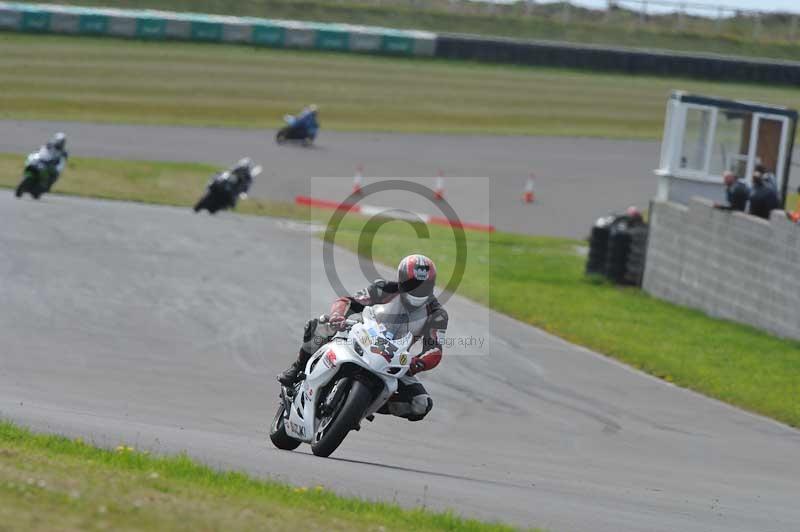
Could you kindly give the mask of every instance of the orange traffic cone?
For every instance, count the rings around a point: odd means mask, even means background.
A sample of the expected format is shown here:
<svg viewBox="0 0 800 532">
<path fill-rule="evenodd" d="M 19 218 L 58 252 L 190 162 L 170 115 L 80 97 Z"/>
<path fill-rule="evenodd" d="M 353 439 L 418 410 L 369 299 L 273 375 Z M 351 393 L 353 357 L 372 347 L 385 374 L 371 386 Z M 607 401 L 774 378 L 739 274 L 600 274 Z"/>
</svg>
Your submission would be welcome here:
<svg viewBox="0 0 800 532">
<path fill-rule="evenodd" d="M 443 173 L 440 169 L 436 178 L 434 190 L 434 198 L 437 200 L 444 200 L 444 186 Z"/>
<path fill-rule="evenodd" d="M 524 191 L 522 198 L 525 203 L 532 203 L 535 201 L 534 184 L 534 176 L 535 175 L 531 174 L 528 179 L 525 186 Z"/>
<path fill-rule="evenodd" d="M 362 194 L 363 172 L 363 165 L 359 164 L 356 170 L 353 180 L 352 193 L 355 194 Z"/>
</svg>

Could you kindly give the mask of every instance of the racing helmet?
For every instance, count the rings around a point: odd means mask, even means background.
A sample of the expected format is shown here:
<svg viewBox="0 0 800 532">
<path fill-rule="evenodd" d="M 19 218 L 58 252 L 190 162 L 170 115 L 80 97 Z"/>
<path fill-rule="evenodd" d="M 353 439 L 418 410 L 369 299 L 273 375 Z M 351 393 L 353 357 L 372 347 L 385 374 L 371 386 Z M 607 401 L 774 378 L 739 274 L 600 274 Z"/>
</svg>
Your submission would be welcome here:
<svg viewBox="0 0 800 532">
<path fill-rule="evenodd" d="M 400 296 L 405 304 L 414 307 L 419 307 L 425 304 L 433 297 L 436 275 L 436 269 L 432 260 L 423 255 L 416 254 L 405 257 L 400 263 L 398 267 L 398 283 Z"/>
<path fill-rule="evenodd" d="M 251 158 L 245 157 L 237 162 L 231 172 L 234 175 L 238 178 L 246 178 L 249 174 L 252 164 Z"/>
<path fill-rule="evenodd" d="M 62 132 L 57 132 L 53 137 L 50 143 L 55 148 L 61 151 L 65 151 L 66 139 L 66 135 Z"/>
</svg>

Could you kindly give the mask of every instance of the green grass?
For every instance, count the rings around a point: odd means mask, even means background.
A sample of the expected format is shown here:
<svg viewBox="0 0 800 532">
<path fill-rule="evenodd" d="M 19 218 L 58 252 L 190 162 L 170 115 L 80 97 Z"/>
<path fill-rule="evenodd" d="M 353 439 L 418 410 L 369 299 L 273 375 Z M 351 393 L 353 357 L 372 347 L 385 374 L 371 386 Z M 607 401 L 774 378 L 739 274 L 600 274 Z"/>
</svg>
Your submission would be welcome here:
<svg viewBox="0 0 800 532">
<path fill-rule="evenodd" d="M 437 531 L 507 531 L 510 527 L 463 519 L 448 513 L 434 513 L 423 509 L 404 510 L 395 505 L 336 496 L 321 486 L 292 487 L 276 482 L 255 479 L 240 472 L 221 472 L 199 464 L 186 456 L 156 457 L 128 446 L 123 442 L 114 450 L 103 450 L 79 441 L 58 436 L 38 435 L 7 422 L 0 422 L 0 529 L 20 531 L 155 530 L 163 531 L 246 530 Z"/>
<path fill-rule="evenodd" d="M 762 30 L 757 38 L 753 34 L 753 19 L 742 16 L 731 17 L 718 25 L 707 18 L 687 16 L 682 29 L 675 15 L 652 15 L 645 21 L 640 20 L 639 15 L 623 9 L 615 9 L 612 14 L 574 7 L 570 11 L 570 24 L 564 24 L 562 4 L 541 4 L 532 6 L 528 17 L 523 5 L 497 5 L 491 14 L 480 4 L 468 2 L 453 3 L 448 0 L 427 0 L 423 2 L 410 0 L 236 0 L 66 0 L 66 4 L 160 9 L 329 22 L 342 22 L 448 32 L 472 33 L 523 38 L 559 40 L 582 43 L 621 45 L 796 59 L 800 58 L 800 45 L 791 39 L 790 18 L 779 14 L 762 17 Z"/>
<path fill-rule="evenodd" d="M 800 342 L 779 339 L 751 327 L 706 317 L 702 313 L 654 299 L 637 289 L 616 287 L 583 276 L 585 258 L 575 252 L 580 241 L 499 233 L 467 232 L 467 273 L 457 293 L 509 315 L 685 387 L 800 427 Z M 208 177 L 216 168 L 197 164 L 111 161 L 75 158 L 54 192 L 188 206 L 198 198 Z M 366 254 L 369 250 L 358 248 L 363 233 L 375 232 L 374 258 L 391 266 L 411 251 L 426 253 L 437 261 L 443 287 L 454 269 L 456 250 L 450 229 L 431 226 L 427 238 L 416 238 L 415 227 L 396 221 L 365 231 L 363 218 L 347 215 L 335 237 L 335 243 Z M 239 212 L 327 220 L 328 213 L 283 204 L 248 200 L 240 202 Z M 0 154 L 0 186 L 14 186 L 23 160 L 19 155 Z"/>
<path fill-rule="evenodd" d="M 800 107 L 800 91 L 789 88 L 713 83 L 653 77 L 641 77 L 471 63 L 260 49 L 231 45 L 180 43 L 155 43 L 121 40 L 0 33 L 0 118 L 92 121 L 99 122 L 230 126 L 276 129 L 283 115 L 311 102 L 320 104 L 323 130 L 474 133 L 661 138 L 666 99 L 671 89 L 679 88 L 706 94 Z"/>
<path fill-rule="evenodd" d="M 585 346 L 676 384 L 800 427 L 800 342 L 780 339 L 748 326 L 711 318 L 699 312 L 660 301 L 635 288 L 622 288 L 584 276 L 585 258 L 575 251 L 580 242 L 573 240 L 498 233 L 492 234 L 468 233 L 467 273 L 458 289 L 458 293 L 577 344 Z M 444 285 L 454 268 L 455 250 L 451 230 L 431 226 L 429 239 L 419 239 L 409 225 L 395 221 L 378 229 L 371 255 L 385 264 L 395 264 L 410 251 L 424 253 L 436 260 L 440 273 L 440 285 Z M 371 251 L 358 245 L 365 225 L 362 219 L 350 216 L 333 241 L 365 255 Z"/>
<path fill-rule="evenodd" d="M 217 173 L 221 169 L 212 165 L 196 163 L 129 161 L 72 157 L 69 161 L 63 178 L 58 181 L 53 188 L 52 193 L 104 199 L 123 200 L 166 205 L 191 206 L 200 198 L 211 175 Z M 237 211 L 248 214 L 301 218 L 308 218 L 308 209 L 283 203 L 251 198 L 238 204 Z M 25 157 L 18 154 L 0 153 L 0 187 L 13 188 L 19 183 Z"/>
</svg>

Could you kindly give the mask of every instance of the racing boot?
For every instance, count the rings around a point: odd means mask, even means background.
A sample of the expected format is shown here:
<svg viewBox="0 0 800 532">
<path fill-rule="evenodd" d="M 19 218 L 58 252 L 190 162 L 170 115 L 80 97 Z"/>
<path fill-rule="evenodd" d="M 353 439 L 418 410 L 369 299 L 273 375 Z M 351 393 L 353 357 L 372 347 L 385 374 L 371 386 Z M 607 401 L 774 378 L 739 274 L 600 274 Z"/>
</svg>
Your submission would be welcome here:
<svg viewBox="0 0 800 532">
<path fill-rule="evenodd" d="M 290 367 L 277 376 L 277 380 L 284 386 L 290 387 L 296 383 L 300 374 L 304 369 L 312 354 L 307 354 L 304 350 L 300 350 L 297 360 L 294 361 Z"/>
</svg>

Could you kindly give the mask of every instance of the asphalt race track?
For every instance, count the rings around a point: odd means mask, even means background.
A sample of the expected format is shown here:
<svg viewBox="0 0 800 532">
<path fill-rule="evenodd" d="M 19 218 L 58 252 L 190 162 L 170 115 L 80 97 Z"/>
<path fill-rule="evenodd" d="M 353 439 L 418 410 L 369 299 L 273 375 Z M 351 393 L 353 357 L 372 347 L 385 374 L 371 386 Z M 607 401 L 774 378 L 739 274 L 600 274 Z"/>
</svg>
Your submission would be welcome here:
<svg viewBox="0 0 800 532">
<path fill-rule="evenodd" d="M 552 531 L 777 532 L 795 531 L 800 520 L 800 432 L 675 387 L 454 296 L 447 305 L 451 319 L 449 339 L 483 338 L 483 348 L 453 349 L 437 370 L 423 378 L 436 403 L 429 417 L 419 424 L 382 416 L 349 437 L 331 459 L 316 459 L 305 446 L 295 452 L 276 451 L 266 440 L 266 428 L 274 411 L 277 388 L 273 377 L 294 355 L 305 319 L 326 309 L 332 296 L 319 260 L 319 241 L 300 223 L 225 213 L 212 218 L 181 209 L 50 196 L 39 201 L 14 199 L 9 191 L 1 191 L 0 208 L 0 415 L 39 429 L 82 436 L 104 445 L 128 444 L 161 452 L 185 451 L 215 466 L 238 468 L 304 485 L 322 484 L 339 492 L 438 509 L 452 508 L 464 515 L 546 527 Z M 346 287 L 363 284 L 354 256 L 337 250 L 335 263 Z"/>
<path fill-rule="evenodd" d="M 365 184 L 391 177 L 414 178 L 431 188 L 439 169 L 445 174 L 446 197 L 462 221 L 493 224 L 499 229 L 522 233 L 582 238 L 588 235 L 593 221 L 612 210 L 618 212 L 633 204 L 645 209 L 656 190 L 656 180 L 651 170 L 658 165 L 659 142 L 574 138 L 413 135 L 386 133 L 349 133 L 322 131 L 314 148 L 275 145 L 274 131 L 207 128 L 85 124 L 70 122 L 0 121 L 0 152 L 27 153 L 45 141 L 56 130 L 66 131 L 71 154 L 78 156 L 144 160 L 195 161 L 228 165 L 247 155 L 263 165 L 264 170 L 252 190 L 253 195 L 291 202 L 298 193 L 342 201 L 350 192 L 355 168 L 364 165 Z M 367 203 L 440 215 L 438 207 L 421 198 L 383 196 L 362 200 Z M 529 173 L 536 173 L 536 204 L 524 204 L 521 199 Z M 483 181 L 458 177 L 487 178 Z"/>
</svg>

